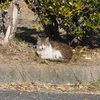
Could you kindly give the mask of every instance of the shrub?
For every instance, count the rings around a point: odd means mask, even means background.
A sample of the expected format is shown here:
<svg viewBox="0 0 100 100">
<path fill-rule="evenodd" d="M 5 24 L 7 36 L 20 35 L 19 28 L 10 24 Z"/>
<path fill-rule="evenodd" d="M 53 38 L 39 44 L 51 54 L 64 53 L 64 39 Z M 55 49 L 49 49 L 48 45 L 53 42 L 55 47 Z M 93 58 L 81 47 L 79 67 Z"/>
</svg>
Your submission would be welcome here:
<svg viewBox="0 0 100 100">
<path fill-rule="evenodd" d="M 99 0 L 25 0 L 29 5 L 30 8 L 37 14 L 38 14 L 40 20 L 44 28 L 47 35 L 48 36 L 53 39 L 53 38 L 57 40 L 61 39 L 59 34 L 58 27 L 61 28 L 62 28 L 66 31 L 66 35 L 67 34 L 73 35 L 72 36 L 77 38 L 82 41 L 84 40 L 93 34 L 98 33 L 100 33 L 100 4 Z"/>
<path fill-rule="evenodd" d="M 0 10 L 7 10 L 7 9 L 10 5 L 11 1 L 10 3 L 11 0 L 1 0 L 0 3 Z"/>
</svg>

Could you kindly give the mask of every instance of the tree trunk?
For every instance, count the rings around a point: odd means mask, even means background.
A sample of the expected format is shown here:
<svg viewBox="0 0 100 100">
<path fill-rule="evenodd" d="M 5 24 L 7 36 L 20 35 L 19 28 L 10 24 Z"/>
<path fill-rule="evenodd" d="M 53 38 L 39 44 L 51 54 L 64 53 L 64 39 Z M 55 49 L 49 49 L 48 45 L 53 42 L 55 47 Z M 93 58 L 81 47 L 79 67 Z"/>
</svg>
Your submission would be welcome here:
<svg viewBox="0 0 100 100">
<path fill-rule="evenodd" d="M 56 18 L 56 16 L 52 15 L 54 16 L 50 16 L 51 20 L 52 20 L 52 24 L 44 25 L 45 32 L 47 36 L 48 37 L 53 40 L 60 41 L 62 41 L 62 39 L 59 32 L 58 25 Z"/>
<path fill-rule="evenodd" d="M 18 17 L 19 10 L 19 6 L 16 1 L 18 0 L 12 0 L 12 6 L 13 8 L 12 15 L 9 26 L 8 27 L 6 32 L 4 31 L 5 27 L 4 22 L 5 22 L 3 16 L 2 19 L 2 24 L 3 22 L 2 26 L 0 26 L 2 29 L 2 31 L 0 31 L 0 39 L 1 37 L 0 41 L 1 45 L 5 46 L 8 45 L 15 36 L 16 28 Z"/>
</svg>

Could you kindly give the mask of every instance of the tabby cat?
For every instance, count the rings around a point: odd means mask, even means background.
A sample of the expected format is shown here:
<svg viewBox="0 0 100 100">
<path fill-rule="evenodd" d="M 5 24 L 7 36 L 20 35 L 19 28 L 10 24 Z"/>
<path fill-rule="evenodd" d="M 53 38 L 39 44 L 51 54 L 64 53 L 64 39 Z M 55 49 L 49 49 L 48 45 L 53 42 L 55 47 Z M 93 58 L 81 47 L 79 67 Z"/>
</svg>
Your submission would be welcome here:
<svg viewBox="0 0 100 100">
<path fill-rule="evenodd" d="M 72 58 L 72 54 L 73 54 L 71 49 L 70 46 L 67 45 L 67 44 L 60 42 L 54 41 L 50 41 L 48 37 L 46 38 L 42 38 L 38 37 L 36 48 L 36 52 L 40 58 L 45 59 L 56 61 L 62 61 L 67 62 Z"/>
</svg>

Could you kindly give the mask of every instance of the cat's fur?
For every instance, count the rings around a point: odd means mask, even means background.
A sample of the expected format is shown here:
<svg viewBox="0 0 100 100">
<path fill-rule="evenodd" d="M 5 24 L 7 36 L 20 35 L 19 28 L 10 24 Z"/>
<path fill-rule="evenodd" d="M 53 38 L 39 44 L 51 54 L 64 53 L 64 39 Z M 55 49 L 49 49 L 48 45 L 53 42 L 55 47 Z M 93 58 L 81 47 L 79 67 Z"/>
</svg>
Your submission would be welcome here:
<svg viewBox="0 0 100 100">
<path fill-rule="evenodd" d="M 57 61 L 61 61 L 68 62 L 72 57 L 72 51 L 70 47 L 69 45 L 68 47 L 68 45 L 61 42 L 51 41 L 50 41 L 48 37 L 46 38 L 42 38 L 38 37 L 36 48 L 36 51 L 39 57 L 43 59 L 45 59 Z"/>
</svg>

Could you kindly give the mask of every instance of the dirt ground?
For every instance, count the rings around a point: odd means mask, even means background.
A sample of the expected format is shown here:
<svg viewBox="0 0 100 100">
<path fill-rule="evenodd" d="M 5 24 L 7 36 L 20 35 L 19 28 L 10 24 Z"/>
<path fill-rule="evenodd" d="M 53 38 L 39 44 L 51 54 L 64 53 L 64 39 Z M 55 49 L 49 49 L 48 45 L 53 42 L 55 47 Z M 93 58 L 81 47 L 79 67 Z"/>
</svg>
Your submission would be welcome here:
<svg viewBox="0 0 100 100">
<path fill-rule="evenodd" d="M 55 62 L 53 62 L 41 59 L 37 56 L 35 52 L 35 48 L 34 48 L 35 46 L 34 41 L 33 39 L 33 43 L 23 41 L 19 40 L 16 38 L 11 45 L 7 48 L 2 48 L 1 46 L 0 51 L 0 64 L 8 64 L 12 65 L 12 66 L 16 64 L 19 65 L 19 64 L 24 65 L 40 66 L 46 66 L 46 65 L 50 66 L 48 65 L 53 66 L 59 66 L 57 65 L 62 66 L 71 65 L 71 66 L 76 65 L 87 66 L 85 67 L 90 66 L 99 66 L 100 64 L 100 50 L 98 49 L 90 50 L 92 49 L 87 49 L 87 47 L 78 47 L 74 49 L 73 50 L 73 57 L 69 63 Z"/>
<path fill-rule="evenodd" d="M 40 66 L 50 65 L 57 66 L 57 65 L 64 66 L 69 64 L 70 65 L 74 65 L 91 66 L 99 66 L 100 64 L 100 52 L 99 48 L 93 49 L 88 49 L 86 46 L 84 47 L 79 46 L 73 49 L 73 56 L 72 60 L 68 63 L 55 62 L 51 62 L 46 60 L 43 60 L 38 57 L 35 52 L 35 46 L 37 38 L 37 36 L 45 36 L 44 31 L 38 32 L 31 26 L 35 24 L 38 26 L 40 26 L 39 25 L 38 21 L 37 23 L 36 20 L 37 16 L 35 15 L 34 14 L 31 10 L 27 8 L 27 6 L 24 2 L 20 1 L 20 3 L 21 9 L 19 17 L 18 26 L 16 34 L 16 38 L 14 40 L 9 46 L 10 47 L 5 48 L 1 47 L 0 50 L 0 63 L 3 64 L 8 64 L 13 65 L 17 64 L 18 65 L 20 64 Z M 12 13 L 10 12 L 7 14 L 9 15 Z M 10 8 L 11 10 L 11 7 Z"/>
</svg>

